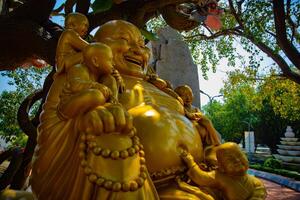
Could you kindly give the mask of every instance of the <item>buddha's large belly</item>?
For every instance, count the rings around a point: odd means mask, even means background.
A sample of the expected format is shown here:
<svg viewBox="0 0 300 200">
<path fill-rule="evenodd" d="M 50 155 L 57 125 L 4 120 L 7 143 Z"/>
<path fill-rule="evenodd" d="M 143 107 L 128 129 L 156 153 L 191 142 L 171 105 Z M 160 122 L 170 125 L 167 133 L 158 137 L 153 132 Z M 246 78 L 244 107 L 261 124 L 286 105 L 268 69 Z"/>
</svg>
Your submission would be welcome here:
<svg viewBox="0 0 300 200">
<path fill-rule="evenodd" d="M 202 160 L 203 155 L 203 151 L 201 139 L 195 128 L 187 118 L 177 112 L 173 112 L 166 108 L 146 105 L 141 106 L 128 110 L 133 116 L 134 125 L 137 129 L 137 133 L 140 138 L 145 150 L 146 164 L 150 174 L 157 173 L 166 173 L 166 175 L 173 172 L 184 165 L 179 155 L 180 148 L 185 148 L 194 156 L 196 161 Z"/>
</svg>

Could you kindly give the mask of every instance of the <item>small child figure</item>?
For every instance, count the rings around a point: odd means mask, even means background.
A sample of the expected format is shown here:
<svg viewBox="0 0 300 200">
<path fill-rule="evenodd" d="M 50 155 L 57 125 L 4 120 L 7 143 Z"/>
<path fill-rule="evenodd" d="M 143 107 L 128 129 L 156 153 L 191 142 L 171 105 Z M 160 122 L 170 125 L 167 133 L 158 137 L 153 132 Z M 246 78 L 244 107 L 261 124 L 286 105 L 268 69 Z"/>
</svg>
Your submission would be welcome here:
<svg viewBox="0 0 300 200">
<path fill-rule="evenodd" d="M 82 51 L 89 43 L 82 39 L 82 38 L 86 36 L 88 30 L 89 24 L 87 17 L 85 15 L 78 13 L 71 13 L 66 16 L 65 22 L 65 30 L 61 35 L 58 42 L 56 54 L 56 68 L 57 74 L 67 70 L 71 67 L 75 65 L 83 62 L 83 58 Z"/>
<path fill-rule="evenodd" d="M 114 77 L 113 66 L 113 56 L 110 47 L 101 43 L 91 43 L 83 50 L 83 63 L 75 65 L 67 70 L 66 75 L 66 83 L 60 96 L 60 102 L 58 106 L 59 113 L 62 117 L 67 119 L 86 112 L 109 101 L 115 104 L 118 98 L 118 87 L 116 78 Z M 78 109 L 74 109 L 75 106 Z"/>
<path fill-rule="evenodd" d="M 203 142 L 205 146 L 209 146 L 211 145 L 215 146 L 220 144 L 220 140 L 217 132 L 213 126 L 210 120 L 205 116 L 203 114 L 200 110 L 192 105 L 193 98 L 193 93 L 191 88 L 187 85 L 182 85 L 184 86 L 178 86 L 175 90 L 175 91 L 183 101 L 185 110 L 185 113 L 186 117 L 193 121 L 199 133 L 201 133 L 202 142 Z M 205 130 L 202 129 L 204 128 Z"/>
<path fill-rule="evenodd" d="M 253 176 L 247 174 L 248 165 L 248 161 L 246 157 L 237 144 L 230 142 L 219 145 L 217 148 L 216 153 L 218 165 L 218 169 L 208 172 L 201 170 L 194 160 L 192 155 L 185 151 L 181 155 L 182 159 L 187 165 L 189 169 L 187 175 L 199 186 L 210 187 L 215 188 L 220 190 L 225 199 L 232 200 L 261 200 L 265 199 L 266 195 L 266 190 L 264 186 L 261 181 Z M 176 180 L 184 187 L 189 188 L 189 185 L 179 180 Z"/>
<path fill-rule="evenodd" d="M 176 99 L 183 105 L 183 101 L 175 91 L 174 91 L 172 86 L 170 82 L 166 80 L 164 80 L 158 77 L 158 76 L 153 68 L 154 67 L 148 66 L 147 69 L 145 80 L 152 84 L 169 95 L 175 98 Z"/>
</svg>

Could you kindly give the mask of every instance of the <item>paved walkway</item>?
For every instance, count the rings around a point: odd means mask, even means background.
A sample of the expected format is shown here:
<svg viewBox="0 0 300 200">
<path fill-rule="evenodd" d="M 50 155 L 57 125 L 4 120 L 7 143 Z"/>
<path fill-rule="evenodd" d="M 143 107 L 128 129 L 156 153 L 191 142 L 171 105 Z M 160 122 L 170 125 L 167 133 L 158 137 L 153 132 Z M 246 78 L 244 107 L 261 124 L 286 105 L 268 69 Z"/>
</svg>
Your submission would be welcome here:
<svg viewBox="0 0 300 200">
<path fill-rule="evenodd" d="M 267 189 L 267 194 L 268 192 L 267 199 L 265 200 L 300 200 L 300 192 L 297 192 L 293 190 L 282 186 L 267 180 L 261 179 L 265 185 Z"/>
</svg>

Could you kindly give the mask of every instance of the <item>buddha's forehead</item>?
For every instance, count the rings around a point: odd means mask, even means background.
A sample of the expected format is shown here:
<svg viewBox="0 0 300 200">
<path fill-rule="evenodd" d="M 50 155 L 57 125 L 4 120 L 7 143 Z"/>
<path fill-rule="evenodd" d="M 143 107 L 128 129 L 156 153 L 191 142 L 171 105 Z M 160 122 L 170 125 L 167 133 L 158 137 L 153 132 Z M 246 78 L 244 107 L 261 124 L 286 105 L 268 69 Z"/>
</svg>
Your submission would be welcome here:
<svg viewBox="0 0 300 200">
<path fill-rule="evenodd" d="M 132 24 L 124 21 L 120 21 L 116 20 L 117 21 L 113 21 L 103 26 L 101 31 L 99 32 L 105 32 L 107 37 L 111 36 L 122 35 L 129 35 L 135 37 L 142 37 L 141 33 L 140 33 L 139 29 Z"/>
<path fill-rule="evenodd" d="M 113 32 L 112 34 L 115 35 L 121 36 L 126 35 L 136 38 L 142 38 L 140 31 L 134 26 L 133 25 L 121 24 L 122 25 L 118 26 L 117 27 Z"/>
<path fill-rule="evenodd" d="M 118 37 L 127 36 L 132 37 L 130 38 L 142 39 L 142 36 L 138 28 L 133 25 L 133 24 L 123 21 L 121 21 L 115 20 L 104 25 L 99 29 L 98 33 L 96 33 L 95 37 L 100 39 L 106 38 L 110 38 L 114 37 L 114 38 Z"/>
</svg>

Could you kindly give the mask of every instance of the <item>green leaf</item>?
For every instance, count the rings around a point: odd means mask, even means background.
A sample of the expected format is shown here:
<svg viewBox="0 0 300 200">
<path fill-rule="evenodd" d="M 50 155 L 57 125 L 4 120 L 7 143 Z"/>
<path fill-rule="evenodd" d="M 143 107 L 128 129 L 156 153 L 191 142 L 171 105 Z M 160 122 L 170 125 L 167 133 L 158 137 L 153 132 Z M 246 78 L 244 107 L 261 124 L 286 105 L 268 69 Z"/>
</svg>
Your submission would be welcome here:
<svg viewBox="0 0 300 200">
<path fill-rule="evenodd" d="M 113 1 L 111 0 L 96 0 L 92 3 L 91 8 L 93 9 L 94 13 L 103 12 L 108 10 L 112 7 L 113 3 Z"/>
<path fill-rule="evenodd" d="M 158 38 L 157 34 L 151 32 L 144 29 L 140 29 L 141 32 L 143 36 L 147 39 L 152 41 L 156 41 L 159 40 L 159 36 Z"/>
</svg>

